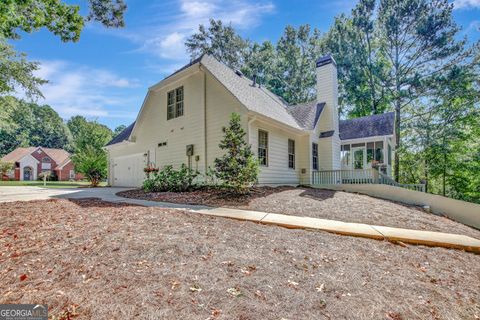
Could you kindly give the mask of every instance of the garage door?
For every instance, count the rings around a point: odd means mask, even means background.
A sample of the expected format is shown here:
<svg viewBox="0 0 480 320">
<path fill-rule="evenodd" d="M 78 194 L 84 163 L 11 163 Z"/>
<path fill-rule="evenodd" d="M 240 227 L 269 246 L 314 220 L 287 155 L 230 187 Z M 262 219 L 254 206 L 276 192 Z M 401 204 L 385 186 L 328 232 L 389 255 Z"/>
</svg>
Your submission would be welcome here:
<svg viewBox="0 0 480 320">
<path fill-rule="evenodd" d="M 144 169 L 146 165 L 146 162 L 144 154 L 135 154 L 133 155 L 123 156 L 114 158 L 114 183 L 113 181 L 114 186 L 131 187 L 140 187 L 145 177 Z"/>
</svg>

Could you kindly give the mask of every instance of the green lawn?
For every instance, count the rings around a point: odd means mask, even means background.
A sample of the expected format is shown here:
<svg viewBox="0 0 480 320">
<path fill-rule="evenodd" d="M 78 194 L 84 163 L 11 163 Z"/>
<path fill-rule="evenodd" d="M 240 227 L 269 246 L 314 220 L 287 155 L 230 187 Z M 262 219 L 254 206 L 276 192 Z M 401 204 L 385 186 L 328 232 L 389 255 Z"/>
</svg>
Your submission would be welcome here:
<svg viewBox="0 0 480 320">
<path fill-rule="evenodd" d="M 71 188 L 88 187 L 90 182 L 84 181 L 47 181 L 45 187 L 50 188 Z M 5 186 L 35 186 L 44 187 L 43 181 L 0 181 L 0 187 Z M 107 185 L 106 181 L 99 184 L 102 187 Z"/>
</svg>

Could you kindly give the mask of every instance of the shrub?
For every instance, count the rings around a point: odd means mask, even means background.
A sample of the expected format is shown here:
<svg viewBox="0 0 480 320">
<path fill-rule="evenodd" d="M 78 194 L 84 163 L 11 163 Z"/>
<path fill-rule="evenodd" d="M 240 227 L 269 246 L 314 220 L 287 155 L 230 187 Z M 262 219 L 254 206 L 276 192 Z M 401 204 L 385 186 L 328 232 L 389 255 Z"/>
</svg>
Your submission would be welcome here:
<svg viewBox="0 0 480 320">
<path fill-rule="evenodd" d="M 226 150 L 226 154 L 221 158 L 215 159 L 215 175 L 222 183 L 223 187 L 237 193 L 245 193 L 257 180 L 259 169 L 259 165 L 253 154 L 250 147 L 245 140 L 246 133 L 241 124 L 241 119 L 239 114 L 233 113 L 229 122 L 229 126 L 223 129 L 224 137 L 219 146 L 222 150 Z"/>
<path fill-rule="evenodd" d="M 80 152 L 75 154 L 72 158 L 76 171 L 83 174 L 90 182 L 92 187 L 96 187 L 102 180 L 106 178 L 107 174 L 107 157 L 105 151 L 101 150 L 97 150 L 90 146 L 88 146 Z"/>
<path fill-rule="evenodd" d="M 10 171 L 14 169 L 14 163 L 10 162 L 7 162 L 0 160 L 0 179 L 7 175 Z"/>
<path fill-rule="evenodd" d="M 165 192 L 163 191 L 180 192 L 187 191 L 195 186 L 194 182 L 195 178 L 199 175 L 199 172 L 189 168 L 184 164 L 182 164 L 179 170 L 175 170 L 171 165 L 166 166 L 161 170 L 152 173 L 145 180 L 143 184 L 143 189 L 147 192 Z"/>
</svg>

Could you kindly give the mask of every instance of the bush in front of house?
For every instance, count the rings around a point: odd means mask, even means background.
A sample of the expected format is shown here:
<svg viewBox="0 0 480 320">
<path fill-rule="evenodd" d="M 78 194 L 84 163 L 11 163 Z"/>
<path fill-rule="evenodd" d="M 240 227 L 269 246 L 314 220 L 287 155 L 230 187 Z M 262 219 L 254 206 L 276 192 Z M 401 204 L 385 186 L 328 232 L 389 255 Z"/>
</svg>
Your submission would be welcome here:
<svg viewBox="0 0 480 320">
<path fill-rule="evenodd" d="M 228 127 L 223 127 L 224 137 L 219 146 L 222 150 L 226 150 L 226 153 L 223 157 L 215 159 L 215 176 L 219 179 L 221 187 L 237 193 L 246 193 L 253 185 L 257 181 L 259 170 L 259 164 L 252 151 L 250 146 L 245 139 L 246 133 L 241 124 L 240 114 L 232 113 Z"/>
<path fill-rule="evenodd" d="M 199 174 L 199 172 L 187 167 L 185 164 L 182 164 L 180 168 L 176 170 L 170 165 L 164 167 L 163 169 L 156 172 L 150 173 L 143 183 L 143 189 L 147 192 L 163 192 L 167 191 L 174 192 L 182 192 L 187 191 L 195 187 L 195 179 Z"/>
</svg>

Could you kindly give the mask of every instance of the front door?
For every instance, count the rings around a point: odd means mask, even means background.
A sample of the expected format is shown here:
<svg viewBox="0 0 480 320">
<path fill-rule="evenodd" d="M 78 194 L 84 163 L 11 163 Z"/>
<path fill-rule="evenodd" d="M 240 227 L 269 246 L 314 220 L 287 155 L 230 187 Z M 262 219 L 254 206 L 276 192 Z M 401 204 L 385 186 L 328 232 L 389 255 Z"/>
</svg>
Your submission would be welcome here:
<svg viewBox="0 0 480 320">
<path fill-rule="evenodd" d="M 365 149 L 364 147 L 361 147 L 357 148 L 352 148 L 353 158 L 353 169 L 364 169 L 365 166 L 364 161 L 364 155 Z"/>
<path fill-rule="evenodd" d="M 32 168 L 30 167 L 24 167 L 23 172 L 23 180 L 28 181 L 30 181 L 32 178 Z"/>
</svg>

